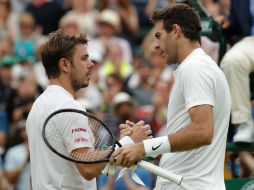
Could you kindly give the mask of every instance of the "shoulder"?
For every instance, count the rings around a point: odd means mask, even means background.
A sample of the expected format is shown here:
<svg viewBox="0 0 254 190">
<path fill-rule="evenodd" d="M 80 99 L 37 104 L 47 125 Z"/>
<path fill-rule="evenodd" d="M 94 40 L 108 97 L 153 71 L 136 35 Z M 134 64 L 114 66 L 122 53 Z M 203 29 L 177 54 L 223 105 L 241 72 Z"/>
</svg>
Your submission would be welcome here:
<svg viewBox="0 0 254 190">
<path fill-rule="evenodd" d="M 77 110 L 85 111 L 85 109 L 79 101 L 75 100 L 70 100 L 68 101 L 61 106 L 60 109 L 70 108 L 71 109 L 79 109 Z"/>
</svg>

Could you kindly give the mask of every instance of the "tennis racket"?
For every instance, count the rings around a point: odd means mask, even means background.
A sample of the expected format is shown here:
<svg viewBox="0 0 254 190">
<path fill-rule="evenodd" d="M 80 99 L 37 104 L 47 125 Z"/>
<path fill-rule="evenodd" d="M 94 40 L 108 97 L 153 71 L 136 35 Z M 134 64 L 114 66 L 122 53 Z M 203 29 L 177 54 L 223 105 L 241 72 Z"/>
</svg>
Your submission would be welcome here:
<svg viewBox="0 0 254 190">
<path fill-rule="evenodd" d="M 121 145 L 116 139 L 109 128 L 99 119 L 95 116 L 87 112 L 75 109 L 61 109 L 54 112 L 48 116 L 44 123 L 42 132 L 42 136 L 47 146 L 55 153 L 61 157 L 67 160 L 78 163 L 88 164 L 104 162 L 108 162 L 110 157 L 114 150 L 117 144 L 121 148 Z M 146 170 L 156 175 L 160 176 L 176 183 L 180 184 L 183 178 L 182 176 L 175 174 L 160 167 L 150 163 L 142 160 L 136 164 Z M 85 147 L 88 151 L 84 154 L 76 152 L 79 152 L 74 150 Z"/>
</svg>

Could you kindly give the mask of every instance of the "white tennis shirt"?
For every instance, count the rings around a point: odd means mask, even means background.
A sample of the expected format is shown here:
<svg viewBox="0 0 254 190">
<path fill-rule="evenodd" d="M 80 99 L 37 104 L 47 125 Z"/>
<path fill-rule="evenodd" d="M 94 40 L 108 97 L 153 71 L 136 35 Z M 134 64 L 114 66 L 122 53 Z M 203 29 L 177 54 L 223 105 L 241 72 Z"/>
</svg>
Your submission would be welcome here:
<svg viewBox="0 0 254 190">
<path fill-rule="evenodd" d="M 230 93 L 226 79 L 223 73 L 215 62 L 200 48 L 196 49 L 182 62 L 174 73 L 174 77 L 175 81 L 171 93 L 168 106 L 166 133 L 169 134 L 174 133 L 180 129 L 185 127 L 191 122 L 188 110 L 194 106 L 206 104 L 213 106 L 214 122 L 214 134 L 212 142 L 210 145 L 201 147 L 190 151 L 163 154 L 160 161 L 160 166 L 183 176 L 184 178 L 181 185 L 179 186 L 160 177 L 157 180 L 157 184 L 161 185 L 167 189 L 178 190 L 225 190 L 224 177 L 224 159 L 231 106 L 231 98 Z"/>
<path fill-rule="evenodd" d="M 74 99 L 74 98 L 70 93 L 60 86 L 56 85 L 50 85 L 37 99 L 34 103 L 32 108 L 29 114 L 26 127 L 28 136 L 30 152 L 31 170 L 32 182 L 32 186 L 34 190 L 43 190 L 47 189 L 54 190 L 96 190 L 96 180 L 94 179 L 90 181 L 85 180 L 80 174 L 74 163 L 66 160 L 60 157 L 51 151 L 47 146 L 44 141 L 42 137 L 42 130 L 43 124 L 46 118 L 53 112 L 59 109 L 68 108 L 72 108 L 82 110 L 84 111 L 84 109 L 80 103 Z M 65 125 L 66 123 L 63 118 L 62 124 Z M 74 146 L 79 147 L 79 144 Z"/>
</svg>

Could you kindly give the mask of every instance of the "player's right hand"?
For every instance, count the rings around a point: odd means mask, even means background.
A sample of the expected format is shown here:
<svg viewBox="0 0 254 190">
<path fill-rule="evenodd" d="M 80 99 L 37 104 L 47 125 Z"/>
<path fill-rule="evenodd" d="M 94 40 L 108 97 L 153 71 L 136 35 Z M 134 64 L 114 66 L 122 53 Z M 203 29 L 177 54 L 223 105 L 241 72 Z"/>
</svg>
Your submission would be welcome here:
<svg viewBox="0 0 254 190">
<path fill-rule="evenodd" d="M 120 127 L 120 138 L 123 138 L 125 136 L 130 136 L 135 143 L 141 142 L 146 139 L 151 138 L 153 137 L 151 136 L 152 132 L 150 126 L 151 125 L 145 124 L 145 122 L 141 120 L 142 121 L 137 122 L 136 124 L 132 122 L 128 121 L 126 121 L 126 124 L 122 124 L 118 127 Z"/>
</svg>

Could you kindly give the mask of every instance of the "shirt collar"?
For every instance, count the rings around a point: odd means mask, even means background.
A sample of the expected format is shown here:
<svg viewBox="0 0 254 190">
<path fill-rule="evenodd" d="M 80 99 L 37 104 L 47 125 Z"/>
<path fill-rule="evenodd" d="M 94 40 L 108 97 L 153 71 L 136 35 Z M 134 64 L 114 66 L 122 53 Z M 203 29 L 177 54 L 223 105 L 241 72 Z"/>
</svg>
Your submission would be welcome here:
<svg viewBox="0 0 254 190">
<path fill-rule="evenodd" d="M 58 85 L 50 85 L 46 88 L 49 90 L 54 90 L 61 91 L 65 94 L 69 96 L 74 99 L 74 96 L 64 88 L 62 86 Z"/>
</svg>

